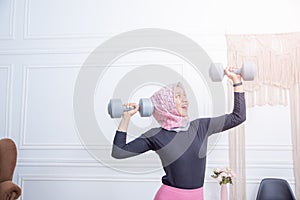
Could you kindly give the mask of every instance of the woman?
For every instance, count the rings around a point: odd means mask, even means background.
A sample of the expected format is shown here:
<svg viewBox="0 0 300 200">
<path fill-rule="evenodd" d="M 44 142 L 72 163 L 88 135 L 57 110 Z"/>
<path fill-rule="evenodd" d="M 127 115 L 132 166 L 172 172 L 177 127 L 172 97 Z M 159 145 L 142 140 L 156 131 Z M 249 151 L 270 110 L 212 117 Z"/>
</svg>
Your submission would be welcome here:
<svg viewBox="0 0 300 200">
<path fill-rule="evenodd" d="M 226 75 L 232 80 L 234 89 L 234 107 L 232 113 L 212 118 L 199 118 L 189 122 L 188 115 L 188 101 L 186 97 L 184 89 L 180 83 L 164 87 L 155 93 L 151 98 L 154 105 L 154 109 L 153 116 L 162 127 L 151 129 L 138 138 L 126 144 L 126 134 L 130 118 L 139 110 L 138 104 L 130 103 L 126 106 L 132 106 L 136 109 L 126 112 L 124 112 L 114 139 L 114 143 L 112 152 L 112 156 L 119 159 L 134 156 L 150 150 L 156 151 L 160 158 L 166 175 L 162 177 L 162 185 L 155 196 L 155 200 L 204 200 L 203 188 L 206 164 L 206 155 L 207 139 L 211 134 L 221 132 L 227 130 L 240 124 L 246 120 L 246 112 L 243 88 L 240 75 L 233 73 L 233 68 L 225 68 Z"/>
</svg>

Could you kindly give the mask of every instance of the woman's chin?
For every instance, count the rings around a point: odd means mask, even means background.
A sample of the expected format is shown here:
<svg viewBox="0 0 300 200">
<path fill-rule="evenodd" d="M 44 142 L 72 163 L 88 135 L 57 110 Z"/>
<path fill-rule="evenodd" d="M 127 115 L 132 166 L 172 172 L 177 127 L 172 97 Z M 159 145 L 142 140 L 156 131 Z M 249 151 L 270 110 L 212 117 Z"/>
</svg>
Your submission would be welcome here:
<svg viewBox="0 0 300 200">
<path fill-rule="evenodd" d="M 185 108 L 180 108 L 182 109 L 178 109 L 178 112 L 181 117 L 187 117 L 188 115 L 188 110 Z"/>
<path fill-rule="evenodd" d="M 188 112 L 187 111 L 183 111 L 181 114 L 182 117 L 187 117 L 188 116 Z"/>
</svg>

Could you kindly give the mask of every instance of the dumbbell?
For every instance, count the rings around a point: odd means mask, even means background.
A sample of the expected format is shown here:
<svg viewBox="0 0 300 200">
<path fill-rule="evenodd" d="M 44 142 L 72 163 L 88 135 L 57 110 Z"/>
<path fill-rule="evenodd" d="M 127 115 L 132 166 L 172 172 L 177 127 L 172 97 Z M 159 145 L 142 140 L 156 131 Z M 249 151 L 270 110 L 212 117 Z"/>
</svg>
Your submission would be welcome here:
<svg viewBox="0 0 300 200">
<path fill-rule="evenodd" d="M 111 118 L 119 118 L 122 116 L 123 112 L 132 110 L 135 108 L 133 107 L 128 107 L 124 106 L 121 100 L 122 99 L 112 99 L 109 101 L 108 108 L 108 112 Z M 139 112 L 141 117 L 148 117 L 152 115 L 154 108 L 151 99 L 147 98 L 143 98 L 139 100 Z"/>
<path fill-rule="evenodd" d="M 255 78 L 257 70 L 255 63 L 251 61 L 247 61 L 242 64 L 241 68 L 239 68 L 233 71 L 234 73 L 239 74 L 240 74 L 245 81 L 251 81 Z M 209 74 L 212 81 L 222 81 L 223 78 L 225 74 L 224 69 L 222 64 L 218 63 L 212 63 L 209 70 Z"/>
</svg>

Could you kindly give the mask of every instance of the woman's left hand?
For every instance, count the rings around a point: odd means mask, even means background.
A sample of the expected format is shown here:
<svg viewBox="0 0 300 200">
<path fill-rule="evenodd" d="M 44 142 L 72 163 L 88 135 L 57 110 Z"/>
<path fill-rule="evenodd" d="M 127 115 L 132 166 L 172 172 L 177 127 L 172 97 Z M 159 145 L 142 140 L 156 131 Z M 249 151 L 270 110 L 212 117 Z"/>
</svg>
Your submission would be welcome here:
<svg viewBox="0 0 300 200">
<path fill-rule="evenodd" d="M 241 75 L 239 74 L 237 74 L 233 72 L 235 69 L 234 67 L 226 67 L 224 70 L 224 71 L 228 78 L 232 80 L 233 83 L 237 83 L 241 82 Z"/>
</svg>

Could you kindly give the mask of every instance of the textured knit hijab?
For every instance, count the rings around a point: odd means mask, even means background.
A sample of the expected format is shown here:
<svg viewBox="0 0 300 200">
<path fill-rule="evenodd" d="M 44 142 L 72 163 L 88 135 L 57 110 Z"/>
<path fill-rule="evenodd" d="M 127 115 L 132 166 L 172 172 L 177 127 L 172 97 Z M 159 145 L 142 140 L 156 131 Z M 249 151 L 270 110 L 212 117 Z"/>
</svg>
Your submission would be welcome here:
<svg viewBox="0 0 300 200">
<path fill-rule="evenodd" d="M 163 128 L 167 130 L 173 130 L 177 131 L 184 130 L 184 128 L 188 128 L 189 122 L 189 120 L 187 116 L 183 117 L 179 114 L 176 108 L 175 97 L 175 91 L 176 87 L 180 87 L 184 90 L 183 86 L 179 81 L 178 83 L 165 86 L 158 91 L 153 94 L 151 98 L 152 101 L 154 106 L 154 110 L 153 115 L 154 117 L 158 122 L 161 126 Z"/>
</svg>

